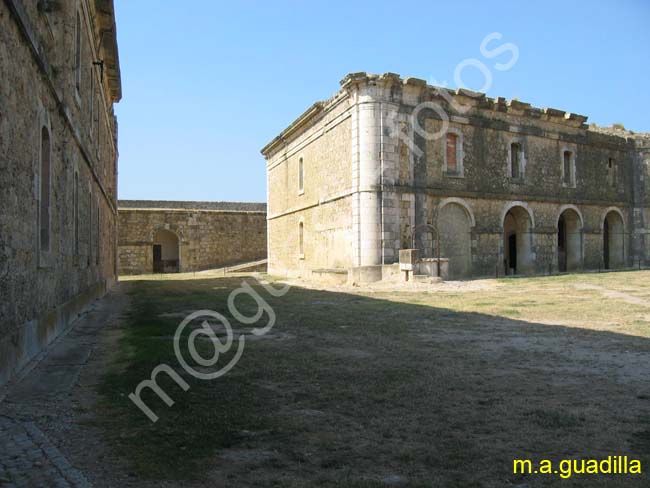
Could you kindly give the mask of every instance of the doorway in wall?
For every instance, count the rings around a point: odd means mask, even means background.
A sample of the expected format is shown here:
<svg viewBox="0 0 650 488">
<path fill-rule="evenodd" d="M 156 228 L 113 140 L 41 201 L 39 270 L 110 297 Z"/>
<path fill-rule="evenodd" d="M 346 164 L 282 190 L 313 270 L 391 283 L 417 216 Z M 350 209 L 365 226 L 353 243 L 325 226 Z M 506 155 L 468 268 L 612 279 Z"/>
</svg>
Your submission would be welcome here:
<svg viewBox="0 0 650 488">
<path fill-rule="evenodd" d="M 532 220 L 527 210 L 520 206 L 514 206 L 506 213 L 503 224 L 503 258 L 506 275 L 519 274 L 527 274 L 533 271 L 534 265 L 534 260 L 532 250 Z"/>
<path fill-rule="evenodd" d="M 603 245 L 603 252 L 604 268 L 609 270 L 610 266 L 609 258 L 610 256 L 610 251 L 609 246 L 610 242 L 609 223 L 607 219 L 605 219 L 604 224 L 604 230 L 603 234 L 604 238 Z"/>
<path fill-rule="evenodd" d="M 153 273 L 175 273 L 179 272 L 179 240 L 177 234 L 165 229 L 161 229 L 155 233 L 153 247 Z"/>
<path fill-rule="evenodd" d="M 618 212 L 610 211 L 606 216 L 603 223 L 603 260 L 605 269 L 615 269 L 624 267 L 625 261 L 625 242 L 623 221 Z"/>
<path fill-rule="evenodd" d="M 163 273 L 162 252 L 162 246 L 159 244 L 154 244 L 153 249 L 153 262 L 154 270 L 153 268 L 154 273 Z"/>
<path fill-rule="evenodd" d="M 510 234 L 508 237 L 508 242 L 507 265 L 508 274 L 517 274 L 517 234 Z"/>
<path fill-rule="evenodd" d="M 566 223 L 563 215 L 559 218 L 558 227 L 558 242 L 557 246 L 558 252 L 558 266 L 560 272 L 567 272 L 567 256 L 566 233 Z"/>
</svg>

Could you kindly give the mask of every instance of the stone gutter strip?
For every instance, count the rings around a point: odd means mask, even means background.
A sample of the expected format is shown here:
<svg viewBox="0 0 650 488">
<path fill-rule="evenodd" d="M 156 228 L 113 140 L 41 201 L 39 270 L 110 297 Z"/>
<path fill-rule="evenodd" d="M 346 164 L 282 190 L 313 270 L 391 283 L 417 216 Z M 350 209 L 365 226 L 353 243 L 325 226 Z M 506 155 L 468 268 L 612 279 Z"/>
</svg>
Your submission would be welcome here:
<svg viewBox="0 0 650 488">
<path fill-rule="evenodd" d="M 71 466 L 65 457 L 49 440 L 34 422 L 22 422 L 6 417 L 0 417 L 0 486 L 48 486 L 85 488 L 93 486 L 79 470 Z"/>
</svg>

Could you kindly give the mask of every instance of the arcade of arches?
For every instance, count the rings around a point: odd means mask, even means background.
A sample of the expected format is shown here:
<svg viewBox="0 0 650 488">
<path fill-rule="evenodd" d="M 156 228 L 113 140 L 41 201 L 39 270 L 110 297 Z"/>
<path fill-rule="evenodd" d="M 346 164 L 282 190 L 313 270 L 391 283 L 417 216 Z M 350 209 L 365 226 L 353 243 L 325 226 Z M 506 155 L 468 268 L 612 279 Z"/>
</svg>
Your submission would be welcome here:
<svg viewBox="0 0 650 488">
<path fill-rule="evenodd" d="M 506 202 L 488 207 L 491 211 L 485 212 L 485 201 L 477 202 L 470 199 L 453 198 L 441 201 L 435 219 L 440 239 L 440 257 L 449 260 L 448 279 L 465 279 L 482 276 L 527 275 L 602 269 L 621 269 L 632 264 L 629 258 L 630 237 L 626 233 L 625 210 L 614 207 L 606 209 L 595 206 L 584 206 L 518 202 Z M 495 222 L 496 214 L 500 211 L 501 215 Z M 429 245 L 430 239 L 421 241 Z"/>
</svg>

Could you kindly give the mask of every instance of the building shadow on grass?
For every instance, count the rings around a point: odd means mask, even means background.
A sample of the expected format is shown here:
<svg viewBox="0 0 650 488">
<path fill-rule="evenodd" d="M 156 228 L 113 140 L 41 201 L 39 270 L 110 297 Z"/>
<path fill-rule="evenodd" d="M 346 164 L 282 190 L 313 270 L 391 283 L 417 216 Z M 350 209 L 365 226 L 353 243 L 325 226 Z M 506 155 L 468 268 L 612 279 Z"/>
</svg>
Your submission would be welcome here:
<svg viewBox="0 0 650 488">
<path fill-rule="evenodd" d="M 125 341 L 134 353 L 119 375 L 108 375 L 102 389 L 107 403 L 104 420 L 111 441 L 134 461 L 141 476 L 157 478 L 193 478 L 199 484 L 227 478 L 229 486 L 273 485 L 292 486 L 378 486 L 394 482 L 414 486 L 557 486 L 561 481 L 560 475 L 513 475 L 513 459 L 549 460 L 605 458 L 619 454 L 650 462 L 650 341 L 644 337 L 536 323 L 485 314 L 463 312 L 406 302 L 408 295 L 400 293 L 400 302 L 355 294 L 294 287 L 283 297 L 273 297 L 259 284 L 252 287 L 271 305 L 278 322 L 263 338 L 251 335 L 251 326 L 240 325 L 227 308 L 227 297 L 242 281 L 242 277 L 187 281 L 136 281 L 129 285 L 133 304 Z M 177 402 L 170 408 L 152 394 L 143 396 L 161 418 L 152 425 L 125 396 L 162 360 L 173 364 L 173 353 L 170 338 L 184 314 L 201 309 L 212 309 L 231 319 L 236 334 L 246 334 L 245 352 L 236 367 L 225 376 L 213 381 L 199 381 L 185 375 L 191 390 L 184 392 L 165 377 L 159 382 Z M 571 486 L 647 486 L 646 475 L 572 475 Z M 258 310 L 255 300 L 242 294 L 236 302 L 240 312 L 251 317 Z M 132 432 L 136 442 L 124 442 L 120 432 Z M 266 325 L 267 313 L 259 320 Z"/>
</svg>

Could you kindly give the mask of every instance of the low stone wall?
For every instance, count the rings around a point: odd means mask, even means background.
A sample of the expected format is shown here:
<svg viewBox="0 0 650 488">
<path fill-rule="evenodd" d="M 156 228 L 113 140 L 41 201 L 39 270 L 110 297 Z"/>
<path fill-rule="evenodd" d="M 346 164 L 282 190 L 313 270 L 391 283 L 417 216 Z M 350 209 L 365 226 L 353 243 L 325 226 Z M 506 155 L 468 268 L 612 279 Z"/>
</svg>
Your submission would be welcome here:
<svg viewBox="0 0 650 488">
<path fill-rule="evenodd" d="M 118 246 L 119 252 L 119 275 L 128 275 L 154 273 L 154 247 L 157 233 L 164 231 L 171 232 L 178 240 L 178 272 L 198 271 L 266 258 L 267 251 L 266 238 L 266 212 L 262 210 L 248 210 L 253 205 L 263 209 L 265 204 L 242 204 L 247 210 L 234 210 L 236 204 L 225 202 L 227 210 L 218 210 L 220 202 L 215 202 L 211 208 L 209 203 L 199 202 L 198 208 L 191 208 L 191 202 L 181 202 L 184 208 L 169 208 L 176 202 L 152 202 L 156 205 L 138 201 L 137 203 L 148 208 L 138 208 L 119 206 Z M 169 259 L 168 255 L 163 259 Z"/>
</svg>

